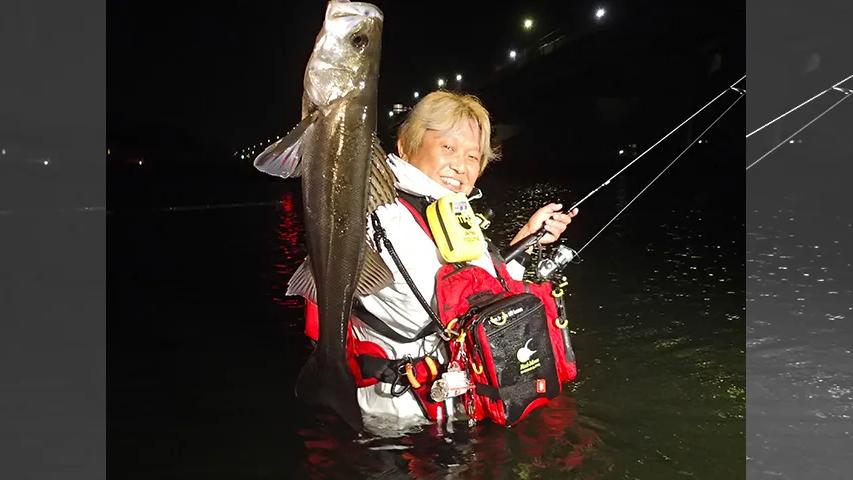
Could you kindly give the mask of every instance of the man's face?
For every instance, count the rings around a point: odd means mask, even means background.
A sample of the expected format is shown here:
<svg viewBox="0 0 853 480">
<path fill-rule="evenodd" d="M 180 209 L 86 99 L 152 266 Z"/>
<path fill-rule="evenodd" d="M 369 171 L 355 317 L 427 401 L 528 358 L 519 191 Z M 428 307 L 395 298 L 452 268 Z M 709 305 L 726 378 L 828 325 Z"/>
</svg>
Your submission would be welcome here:
<svg viewBox="0 0 853 480">
<path fill-rule="evenodd" d="M 479 143 L 479 130 L 476 123 L 472 119 L 460 123 L 451 130 L 444 132 L 429 130 L 425 132 L 419 149 L 413 153 L 403 152 L 403 158 L 438 183 L 452 191 L 470 194 L 479 175 L 481 154 Z"/>
</svg>

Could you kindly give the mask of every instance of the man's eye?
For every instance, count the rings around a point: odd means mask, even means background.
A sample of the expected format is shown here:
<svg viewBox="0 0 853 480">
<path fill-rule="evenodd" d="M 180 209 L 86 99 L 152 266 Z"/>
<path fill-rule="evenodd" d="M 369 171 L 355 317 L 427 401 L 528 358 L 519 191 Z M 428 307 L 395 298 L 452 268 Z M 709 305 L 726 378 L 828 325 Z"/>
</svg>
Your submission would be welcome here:
<svg viewBox="0 0 853 480">
<path fill-rule="evenodd" d="M 468 158 L 469 160 L 474 161 L 479 161 L 479 157 L 473 155 L 469 155 Z"/>
<path fill-rule="evenodd" d="M 443 147 L 444 148 L 450 151 L 453 151 L 453 148 L 451 146 L 444 144 L 446 145 L 442 145 Z"/>
</svg>

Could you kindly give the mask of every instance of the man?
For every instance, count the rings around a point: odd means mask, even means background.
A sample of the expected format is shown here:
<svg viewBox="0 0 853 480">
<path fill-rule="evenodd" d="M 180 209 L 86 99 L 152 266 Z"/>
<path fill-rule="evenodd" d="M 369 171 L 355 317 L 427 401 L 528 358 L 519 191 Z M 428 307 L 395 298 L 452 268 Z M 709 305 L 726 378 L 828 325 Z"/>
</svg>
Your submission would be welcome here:
<svg viewBox="0 0 853 480">
<path fill-rule="evenodd" d="M 398 155 L 390 154 L 387 160 L 397 179 L 396 185 L 401 200 L 376 210 L 379 220 L 415 286 L 427 301 L 433 298 L 437 271 L 441 268 L 443 261 L 433 241 L 408 206 L 412 207 L 422 215 L 427 204 L 453 192 L 470 195 L 478 178 L 496 155 L 490 144 L 491 129 L 488 113 L 476 97 L 438 90 L 423 98 L 400 127 L 397 145 Z M 394 283 L 373 295 L 359 297 L 360 304 L 367 313 L 403 337 L 413 338 L 432 322 L 387 251 L 383 249 L 381 255 L 394 275 Z M 358 389 L 357 398 L 368 425 L 373 416 L 402 425 L 423 422 L 424 418 L 421 407 L 413 394 L 392 395 L 393 384 L 381 382 Z M 390 359 L 415 358 L 434 352 L 440 363 L 446 362 L 446 352 L 437 333 L 413 342 L 397 341 L 369 326 L 364 321 L 354 320 L 353 336 L 360 342 L 371 342 L 381 347 Z M 541 241 L 545 245 L 558 239 L 577 212 L 561 213 L 562 204 L 549 204 L 536 211 L 510 243 L 515 243 L 543 226 L 548 232 Z M 470 263 L 479 266 L 495 276 L 495 267 L 484 243 L 482 256 Z M 520 279 L 524 268 L 512 261 L 509 269 L 513 276 Z"/>
</svg>

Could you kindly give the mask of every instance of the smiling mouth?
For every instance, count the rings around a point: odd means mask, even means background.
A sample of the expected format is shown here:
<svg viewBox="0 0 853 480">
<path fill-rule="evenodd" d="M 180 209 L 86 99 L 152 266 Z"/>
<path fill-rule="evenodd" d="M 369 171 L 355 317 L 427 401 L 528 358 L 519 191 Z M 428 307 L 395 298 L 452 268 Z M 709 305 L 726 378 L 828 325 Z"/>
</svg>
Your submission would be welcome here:
<svg viewBox="0 0 853 480">
<path fill-rule="evenodd" d="M 458 180 L 450 177 L 446 177 L 442 176 L 441 179 L 442 183 L 452 189 L 457 189 L 461 186 L 461 182 Z"/>
</svg>

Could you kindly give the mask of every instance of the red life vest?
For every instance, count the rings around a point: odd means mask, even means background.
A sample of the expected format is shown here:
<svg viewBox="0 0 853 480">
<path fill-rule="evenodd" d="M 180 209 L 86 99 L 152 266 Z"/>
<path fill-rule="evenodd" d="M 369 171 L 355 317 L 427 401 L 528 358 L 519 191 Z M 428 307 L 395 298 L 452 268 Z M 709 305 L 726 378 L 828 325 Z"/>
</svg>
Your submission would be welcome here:
<svg viewBox="0 0 853 480">
<path fill-rule="evenodd" d="M 511 425 L 523 419 L 532 411 L 559 395 L 563 384 L 576 378 L 576 366 L 568 339 L 567 322 L 558 318 L 558 312 L 550 283 L 535 284 L 512 279 L 502 261 L 494 260 L 498 279 L 482 268 L 472 265 L 445 264 L 437 273 L 435 293 L 440 321 L 452 337 L 449 346 L 450 359 L 466 372 L 473 387 L 460 397 L 469 416 L 475 420 L 489 419 L 501 425 Z M 437 372 L 430 358 L 413 359 L 406 379 L 402 379 L 402 360 L 389 359 L 383 348 L 373 342 L 357 340 L 353 335 L 350 323 L 347 339 L 347 360 L 358 387 L 370 386 L 382 381 L 403 381 L 410 387 L 427 418 L 435 421 L 444 402 L 434 402 L 429 395 L 431 385 L 449 366 L 444 364 Z M 318 311 L 314 303 L 306 299 L 305 334 L 316 341 L 319 336 Z M 402 197 L 399 201 L 408 209 L 427 235 L 433 238 L 421 213 Z M 384 360 L 383 368 L 364 368 L 368 364 L 374 367 Z"/>
</svg>

